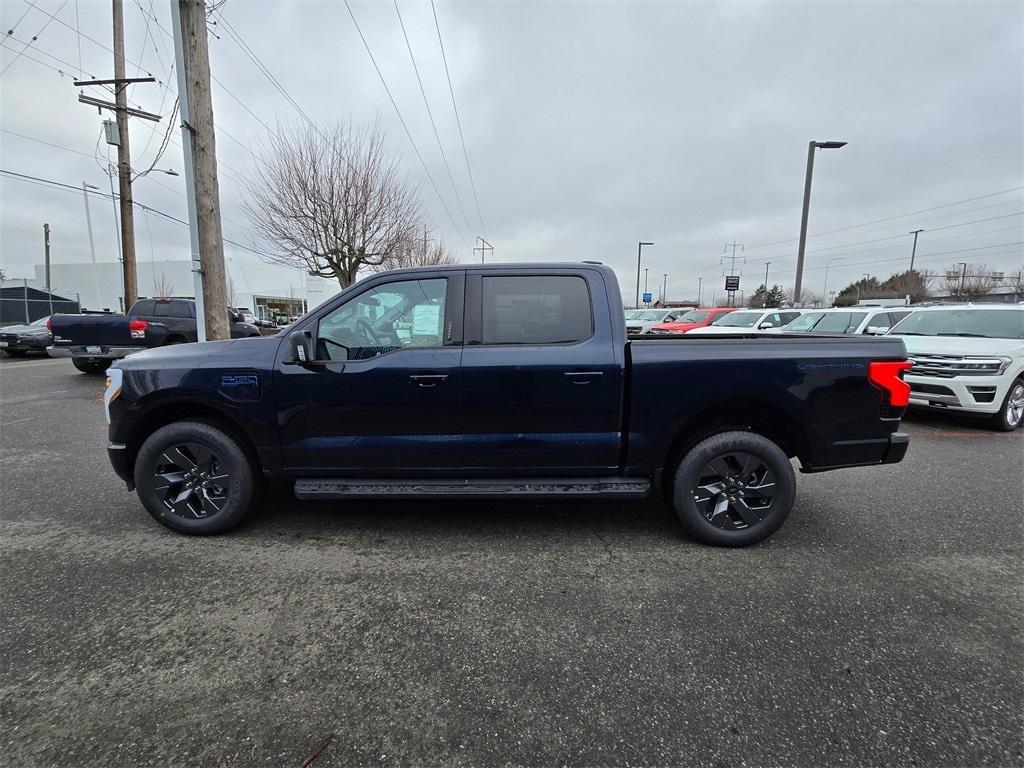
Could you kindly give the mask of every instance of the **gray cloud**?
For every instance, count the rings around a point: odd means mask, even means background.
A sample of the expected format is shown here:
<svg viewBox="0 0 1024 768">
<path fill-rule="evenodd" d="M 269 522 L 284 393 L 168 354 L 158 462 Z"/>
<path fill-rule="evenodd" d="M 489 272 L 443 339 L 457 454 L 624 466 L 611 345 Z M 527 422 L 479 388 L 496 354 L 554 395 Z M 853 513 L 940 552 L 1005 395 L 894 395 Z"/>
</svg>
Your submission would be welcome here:
<svg viewBox="0 0 1024 768">
<path fill-rule="evenodd" d="M 818 233 L 1020 186 L 1024 175 L 1023 7 L 1018 3 L 439 3 L 438 10 L 488 235 L 500 260 L 599 259 L 616 267 L 630 295 L 637 239 L 657 242 L 644 255 L 655 285 L 669 272 L 670 295 L 692 294 L 698 275 L 717 285 L 722 245 L 734 239 L 750 246 L 796 238 L 807 140 L 845 138 L 850 146 L 817 157 L 810 230 Z M 382 120 L 413 179 L 420 180 L 432 220 L 446 240 L 473 259 L 433 194 L 342 4 L 323 2 L 277 3 L 230 0 L 224 16 L 313 119 Z M 991 217 L 1004 218 L 923 234 L 919 250 L 922 267 L 937 269 L 956 261 L 983 261 L 1008 271 L 1022 264 L 1021 245 L 942 255 L 947 252 L 1022 241 L 1022 194 L 1017 192 L 809 240 L 808 285 L 819 291 L 824 257 L 846 256 L 829 273 L 834 288 L 866 271 L 884 274 L 906 267 L 893 259 L 909 255 L 910 237 L 845 248 L 839 246 Z M 472 231 L 468 233 L 444 171 L 391 3 L 353 3 L 353 9 L 455 222 L 468 242 L 478 228 L 428 2 L 402 3 L 402 12 Z M 40 257 L 42 220 L 53 226 L 55 260 L 88 260 L 81 196 L 5 179 L 0 180 L 0 262 L 11 275 L 28 274 Z M 69 80 L 35 62 L 21 59 L 2 77 L 2 127 L 93 155 L 100 123 L 94 111 L 78 104 Z M 252 167 L 253 157 L 232 139 L 254 146 L 265 131 L 222 87 L 214 86 L 217 123 L 234 138 L 219 135 L 226 236 L 247 241 L 235 177 Z M 210 50 L 215 74 L 246 107 L 271 125 L 300 119 L 222 29 Z M 0 134 L 1 167 L 78 185 L 83 179 L 107 189 L 107 180 L 93 159 Z M 184 228 L 153 215 L 137 224 L 139 258 L 149 258 L 149 231 L 157 257 L 186 258 L 188 240 Z M 128 55 L 157 72 L 171 42 L 151 25 L 157 48 L 147 38 L 142 10 L 128 2 Z M 774 281 L 793 282 L 795 243 L 748 249 L 744 276 L 760 276 L 768 260 Z M 138 200 L 185 219 L 181 179 L 155 176 L 137 183 Z M 256 290 L 302 280 L 229 245 L 233 268 Z M 54 22 L 32 47 L 77 63 L 77 35 Z M 109 42 L 109 4 L 82 3 L 82 31 Z M 108 260 L 116 254 L 111 211 L 99 201 L 93 205 L 98 247 Z M 110 53 L 85 40 L 83 63 L 94 75 L 110 72 Z M 135 87 L 132 99 L 155 110 L 163 93 L 156 85 Z M 32 10 L 14 36 L 27 40 L 47 19 Z M 28 6 L 9 1 L 0 12 L 6 30 Z M 151 131 L 135 121 L 132 144 L 141 150 Z M 162 165 L 180 169 L 180 151 L 172 145 Z M 166 2 L 153 5 L 162 25 L 169 27 Z M 3 65 L 12 58 L 10 41 L 0 56 Z M 150 160 L 157 139 L 135 164 Z M 54 13 L 60 3 L 43 1 L 39 6 Z M 75 25 L 69 5 L 59 17 Z"/>
</svg>

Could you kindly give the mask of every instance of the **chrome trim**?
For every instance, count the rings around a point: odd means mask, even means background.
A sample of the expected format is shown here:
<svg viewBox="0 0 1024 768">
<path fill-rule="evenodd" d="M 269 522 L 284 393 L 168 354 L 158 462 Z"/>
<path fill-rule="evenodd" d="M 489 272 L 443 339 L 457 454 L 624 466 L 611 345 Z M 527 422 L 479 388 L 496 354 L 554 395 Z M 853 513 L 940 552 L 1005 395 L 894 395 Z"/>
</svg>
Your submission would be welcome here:
<svg viewBox="0 0 1024 768">
<path fill-rule="evenodd" d="M 48 355 L 55 358 L 68 357 L 81 357 L 99 359 L 119 359 L 134 353 L 144 351 L 145 347 L 119 347 L 115 346 L 107 347 L 107 351 L 98 354 L 88 353 L 85 345 L 78 345 L 67 347 L 48 346 L 46 349 Z"/>
<path fill-rule="evenodd" d="M 982 357 L 933 354 L 929 355 L 907 355 L 912 367 L 908 373 L 915 375 L 932 376 L 947 378 L 951 378 L 963 375 L 976 376 L 990 376 L 1000 375 L 1010 363 L 1009 358 L 999 357 Z"/>
</svg>

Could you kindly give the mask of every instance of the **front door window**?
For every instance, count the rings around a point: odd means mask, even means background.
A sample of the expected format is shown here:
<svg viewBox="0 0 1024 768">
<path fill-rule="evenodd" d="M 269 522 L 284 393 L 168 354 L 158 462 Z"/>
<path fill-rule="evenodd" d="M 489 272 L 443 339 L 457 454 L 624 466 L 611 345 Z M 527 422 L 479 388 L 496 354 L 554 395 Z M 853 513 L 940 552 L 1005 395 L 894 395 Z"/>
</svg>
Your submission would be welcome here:
<svg viewBox="0 0 1024 768">
<path fill-rule="evenodd" d="M 321 319 L 318 326 L 316 350 L 317 359 L 333 361 L 364 360 L 407 347 L 430 348 L 444 345 L 446 278 L 404 280 L 379 285 L 361 294 L 335 309 Z"/>
</svg>

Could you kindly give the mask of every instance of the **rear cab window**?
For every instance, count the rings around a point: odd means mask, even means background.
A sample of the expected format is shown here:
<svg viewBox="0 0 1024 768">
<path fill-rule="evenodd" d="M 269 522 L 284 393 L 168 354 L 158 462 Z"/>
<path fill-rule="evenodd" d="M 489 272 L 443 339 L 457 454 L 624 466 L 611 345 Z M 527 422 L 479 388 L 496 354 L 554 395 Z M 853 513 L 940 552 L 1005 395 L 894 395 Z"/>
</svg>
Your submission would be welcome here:
<svg viewBox="0 0 1024 768">
<path fill-rule="evenodd" d="M 590 295 L 585 278 L 571 275 L 528 275 L 494 276 L 484 275 L 482 279 L 482 328 L 481 343 L 487 345 L 516 344 L 533 345 L 575 343 L 591 338 L 594 332 L 594 322 Z"/>
</svg>

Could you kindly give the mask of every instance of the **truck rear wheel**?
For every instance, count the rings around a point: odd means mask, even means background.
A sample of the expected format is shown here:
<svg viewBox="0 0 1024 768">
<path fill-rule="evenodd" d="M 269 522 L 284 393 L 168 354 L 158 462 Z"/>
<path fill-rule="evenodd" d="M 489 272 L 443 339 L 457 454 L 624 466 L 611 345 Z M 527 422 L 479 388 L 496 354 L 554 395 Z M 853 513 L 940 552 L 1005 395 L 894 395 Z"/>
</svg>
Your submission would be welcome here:
<svg viewBox="0 0 1024 768">
<path fill-rule="evenodd" d="M 747 546 L 763 540 L 779 528 L 789 515 L 795 499 L 795 475 L 788 457 L 774 442 L 759 434 L 743 431 L 731 431 L 715 435 L 699 443 L 686 453 L 676 469 L 673 488 L 673 507 L 687 533 L 699 542 L 720 546 Z"/>
<path fill-rule="evenodd" d="M 80 358 L 72 358 L 72 362 L 75 368 L 84 373 L 91 375 L 103 375 L 112 363 L 112 361 L 107 359 L 92 360 Z"/>
<path fill-rule="evenodd" d="M 183 421 L 167 425 L 154 432 L 143 444 L 135 461 L 134 480 L 138 496 L 149 513 L 160 523 L 179 532 L 194 535 L 209 535 L 223 532 L 238 524 L 248 512 L 252 501 L 255 477 L 253 466 L 236 439 L 212 425 L 200 422 Z"/>
</svg>

